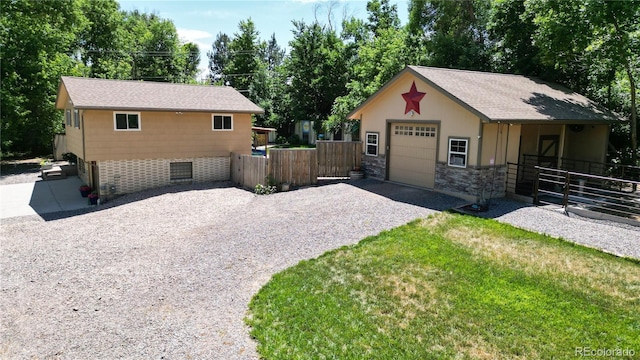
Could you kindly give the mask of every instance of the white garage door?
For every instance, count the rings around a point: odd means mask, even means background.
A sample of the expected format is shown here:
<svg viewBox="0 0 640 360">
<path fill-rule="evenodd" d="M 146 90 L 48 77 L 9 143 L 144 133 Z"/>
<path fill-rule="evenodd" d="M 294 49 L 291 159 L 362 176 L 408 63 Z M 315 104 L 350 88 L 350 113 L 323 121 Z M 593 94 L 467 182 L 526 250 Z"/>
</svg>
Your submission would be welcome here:
<svg viewBox="0 0 640 360">
<path fill-rule="evenodd" d="M 389 180 L 413 185 L 421 187 L 434 188 L 436 158 L 437 136 L 437 126 L 433 124 L 421 124 L 393 123 L 391 126 L 390 145 L 389 166 Z"/>
</svg>

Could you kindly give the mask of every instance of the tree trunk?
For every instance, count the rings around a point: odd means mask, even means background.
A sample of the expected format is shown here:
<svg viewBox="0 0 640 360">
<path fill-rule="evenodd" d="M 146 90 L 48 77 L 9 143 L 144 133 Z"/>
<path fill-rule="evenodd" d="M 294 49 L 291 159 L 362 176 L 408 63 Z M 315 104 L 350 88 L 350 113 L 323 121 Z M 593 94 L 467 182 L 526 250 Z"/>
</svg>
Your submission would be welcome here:
<svg viewBox="0 0 640 360">
<path fill-rule="evenodd" d="M 637 117 L 636 94 L 636 86 L 634 77 L 628 61 L 627 60 L 626 70 L 630 85 L 631 105 L 631 115 L 630 124 L 632 156 L 632 163 L 634 166 L 638 166 L 637 159 Z"/>
</svg>

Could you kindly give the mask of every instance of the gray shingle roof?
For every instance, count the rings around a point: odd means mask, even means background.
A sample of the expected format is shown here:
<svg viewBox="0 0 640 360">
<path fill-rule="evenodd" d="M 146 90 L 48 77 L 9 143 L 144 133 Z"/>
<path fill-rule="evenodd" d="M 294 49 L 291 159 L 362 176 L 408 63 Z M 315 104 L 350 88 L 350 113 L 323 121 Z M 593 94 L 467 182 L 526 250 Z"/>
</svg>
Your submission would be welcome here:
<svg viewBox="0 0 640 360">
<path fill-rule="evenodd" d="M 252 102 L 236 90 L 230 87 L 194 85 L 136 81 L 70 77 L 62 77 L 61 81 L 64 85 L 74 106 L 80 109 L 148 110 L 157 111 L 190 111 L 221 112 L 254 113 L 263 113 L 264 110 Z"/>
<path fill-rule="evenodd" d="M 408 66 L 398 76 L 408 70 L 461 105 L 485 121 L 542 122 L 550 121 L 567 122 L 608 122 L 621 120 L 617 115 L 609 111 L 587 98 L 564 87 L 537 79 L 518 75 L 505 74 L 416 66 Z M 352 116 L 370 100 L 365 103 L 349 115 Z"/>
</svg>

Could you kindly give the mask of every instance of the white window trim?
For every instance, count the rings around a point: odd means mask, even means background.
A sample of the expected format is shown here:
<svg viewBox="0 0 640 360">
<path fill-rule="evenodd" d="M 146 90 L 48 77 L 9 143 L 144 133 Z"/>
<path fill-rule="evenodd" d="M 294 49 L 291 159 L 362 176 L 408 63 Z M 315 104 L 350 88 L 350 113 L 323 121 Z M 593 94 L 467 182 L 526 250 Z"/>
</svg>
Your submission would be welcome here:
<svg viewBox="0 0 640 360">
<path fill-rule="evenodd" d="M 233 131 L 234 127 L 234 119 L 233 114 L 228 114 L 230 113 L 225 114 L 221 113 L 215 113 L 217 114 L 212 114 L 211 119 L 211 127 L 212 131 Z M 229 129 L 223 129 L 225 128 L 219 129 L 215 129 L 214 126 L 214 117 L 216 116 L 222 116 L 223 118 L 223 127 L 224 125 L 224 117 L 230 117 L 231 119 L 231 128 Z"/>
<path fill-rule="evenodd" d="M 378 156 L 379 154 L 379 133 L 375 132 L 366 132 L 365 135 L 365 154 L 369 156 Z M 370 135 L 375 135 L 376 139 L 376 143 L 375 144 L 371 143 L 371 144 L 368 141 L 369 134 Z M 369 153 L 369 145 L 374 145 L 375 145 L 376 149 L 376 154 L 373 154 Z"/>
<path fill-rule="evenodd" d="M 73 127 L 79 129 L 80 127 L 80 123 L 81 119 L 80 110 L 78 109 L 74 109 L 73 112 Z"/>
<path fill-rule="evenodd" d="M 469 150 L 469 139 L 465 138 L 449 138 L 448 145 L 448 156 L 447 160 L 448 166 L 462 168 L 466 168 L 468 164 L 468 160 L 469 158 L 468 154 Z M 452 141 L 464 141 L 465 143 L 465 152 L 451 151 Z M 451 156 L 452 154 L 457 155 L 463 155 L 465 159 L 464 165 L 460 165 L 452 164 L 451 161 Z"/>
<path fill-rule="evenodd" d="M 71 109 L 65 109 L 65 123 L 67 126 L 71 126 L 72 124 L 72 114 Z"/>
<path fill-rule="evenodd" d="M 113 114 L 114 130 L 117 131 L 141 131 L 142 126 L 141 121 L 141 113 L 139 112 L 118 111 L 114 111 Z M 138 117 L 138 128 L 136 129 L 132 129 L 128 128 L 128 118 L 127 121 L 127 129 L 118 129 L 117 126 L 116 115 L 119 114 L 127 114 L 125 115 L 136 114 Z"/>
</svg>

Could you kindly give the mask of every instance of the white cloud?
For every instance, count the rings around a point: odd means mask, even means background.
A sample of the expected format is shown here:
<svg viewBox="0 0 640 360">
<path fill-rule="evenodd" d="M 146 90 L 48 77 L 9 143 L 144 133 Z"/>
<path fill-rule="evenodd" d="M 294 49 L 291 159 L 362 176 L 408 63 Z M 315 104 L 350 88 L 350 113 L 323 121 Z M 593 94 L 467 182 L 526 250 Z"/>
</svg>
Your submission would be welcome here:
<svg viewBox="0 0 640 360">
<path fill-rule="evenodd" d="M 176 28 L 179 37 L 184 41 L 193 42 L 197 42 L 202 39 L 213 38 L 212 34 L 206 31 L 193 29 Z"/>
</svg>

